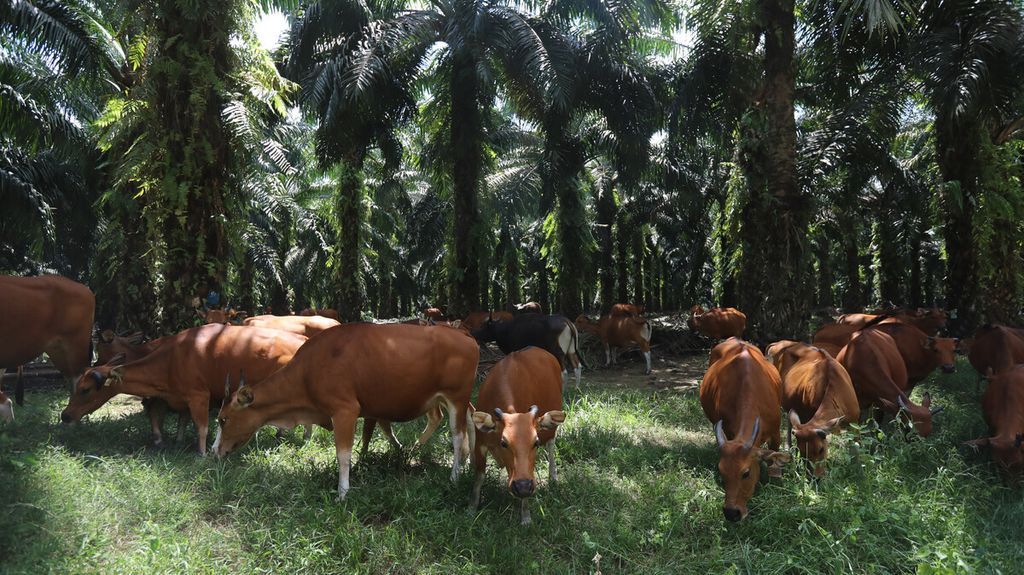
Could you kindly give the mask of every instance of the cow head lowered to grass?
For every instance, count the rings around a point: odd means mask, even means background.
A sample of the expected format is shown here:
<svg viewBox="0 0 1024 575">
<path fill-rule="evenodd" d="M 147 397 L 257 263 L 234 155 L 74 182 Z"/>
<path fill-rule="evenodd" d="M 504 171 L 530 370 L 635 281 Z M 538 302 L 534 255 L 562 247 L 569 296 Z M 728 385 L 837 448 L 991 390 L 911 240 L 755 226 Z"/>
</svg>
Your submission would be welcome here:
<svg viewBox="0 0 1024 575">
<path fill-rule="evenodd" d="M 756 417 L 751 433 L 745 437 L 741 436 L 730 440 L 726 436 L 722 420 L 715 425 L 715 430 L 720 456 L 718 467 L 725 494 L 723 514 L 730 521 L 738 521 L 746 518 L 749 513 L 747 504 L 753 494 L 760 477 L 760 463 L 763 461 L 769 465 L 769 475 L 778 475 L 771 470 L 779 469 L 781 465 L 790 461 L 791 455 L 769 449 L 759 448 L 755 443 L 761 432 L 760 417 Z"/>
</svg>

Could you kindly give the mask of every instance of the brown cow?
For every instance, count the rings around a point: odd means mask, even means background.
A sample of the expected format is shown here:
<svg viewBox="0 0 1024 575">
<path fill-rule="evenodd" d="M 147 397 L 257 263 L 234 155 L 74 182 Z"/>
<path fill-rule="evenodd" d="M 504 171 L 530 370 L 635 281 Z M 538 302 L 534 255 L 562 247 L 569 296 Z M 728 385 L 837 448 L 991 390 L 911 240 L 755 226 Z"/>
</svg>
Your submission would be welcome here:
<svg viewBox="0 0 1024 575">
<path fill-rule="evenodd" d="M 781 381 L 777 370 L 768 362 L 757 348 L 737 338 L 730 338 L 714 347 L 712 354 L 713 359 L 700 387 L 700 402 L 706 416 L 714 425 L 720 456 L 718 468 L 724 484 L 725 498 L 723 513 L 728 521 L 739 521 L 748 515 L 747 502 L 752 495 L 760 474 L 760 460 L 769 461 L 769 476 L 781 476 L 781 464 L 789 461 L 790 455 L 776 452 L 780 445 L 781 399 Z M 759 447 L 766 441 L 771 449 L 766 450 Z"/>
<path fill-rule="evenodd" d="M 640 317 L 644 310 L 644 306 L 635 304 L 623 304 L 614 304 L 609 311 L 609 315 L 615 317 Z"/>
<path fill-rule="evenodd" d="M 297 315 L 304 316 L 319 316 L 324 317 L 338 321 L 340 321 L 340 317 L 336 309 L 330 308 L 305 308 Z"/>
<path fill-rule="evenodd" d="M 424 317 L 429 319 L 438 320 L 444 320 L 445 318 L 443 312 L 438 308 L 432 307 L 424 310 Z"/>
<path fill-rule="evenodd" d="M 650 374 L 652 370 L 650 344 L 652 333 L 652 328 L 646 320 L 629 316 L 604 316 L 596 323 L 592 322 L 587 316 L 582 314 L 574 321 L 578 329 L 596 334 L 601 340 L 604 345 L 606 356 L 606 367 L 617 362 L 618 348 L 636 344 L 642 353 L 646 363 L 645 374 Z"/>
<path fill-rule="evenodd" d="M 468 314 L 466 318 L 462 320 L 460 329 L 469 332 L 476 330 L 483 326 L 489 319 L 495 321 L 511 321 L 514 317 L 512 313 L 504 311 L 495 311 L 489 312 L 479 311 Z"/>
<path fill-rule="evenodd" d="M 738 310 L 731 308 L 714 308 L 707 311 L 693 314 L 687 323 L 690 329 L 712 339 L 720 339 L 732 337 L 740 338 L 745 330 L 746 324 L 746 316 Z"/>
<path fill-rule="evenodd" d="M 783 382 L 782 407 L 787 411 L 790 425 L 789 443 L 794 434 L 797 439 L 797 445 L 801 455 L 813 464 L 814 475 L 823 476 L 825 472 L 824 462 L 828 448 L 827 435 L 845 428 L 849 423 L 859 421 L 860 409 L 854 388 L 846 369 L 825 351 L 800 342 L 780 341 L 768 347 L 768 358 L 778 369 Z"/>
<path fill-rule="evenodd" d="M 557 476 L 554 454 L 556 428 L 566 419 L 562 407 L 562 380 L 560 363 L 555 357 L 540 348 L 530 347 L 509 354 L 495 365 L 481 386 L 472 419 L 478 432 L 472 455 L 475 477 L 469 509 L 475 512 L 479 505 L 481 486 L 485 476 L 488 452 L 506 470 L 508 479 L 507 487 L 511 494 L 520 498 L 520 519 L 523 526 L 531 522 L 527 499 L 535 492 L 535 471 L 536 449 L 544 445 L 548 461 L 549 481 L 556 482 Z"/>
<path fill-rule="evenodd" d="M 454 453 L 451 480 L 458 480 L 462 458 L 472 444 L 473 426 L 466 426 L 480 349 L 473 340 L 450 328 L 408 326 L 400 324 L 343 324 L 322 333 L 303 346 L 288 365 L 258 385 L 240 387 L 222 407 L 214 450 L 218 457 L 223 457 L 248 441 L 257 428 L 267 422 L 289 425 L 310 422 L 333 427 L 339 468 L 338 498 L 343 500 L 349 489 L 349 473 L 356 420 L 360 417 L 389 421 L 410 421 L 442 405 L 447 407 L 452 432 Z"/>
<path fill-rule="evenodd" d="M 1024 443 L 1024 365 L 1017 365 L 1009 369 L 988 377 L 989 383 L 982 399 L 983 414 L 989 430 L 989 436 L 965 442 L 963 443 L 976 448 L 986 446 L 991 447 L 992 458 L 999 467 L 1004 479 L 1009 485 L 1014 486 L 1019 482 L 1024 462 L 1022 447 Z"/>
<path fill-rule="evenodd" d="M 243 371 L 250 380 L 259 382 L 287 363 L 305 341 L 306 337 L 271 329 L 213 324 L 185 330 L 175 335 L 164 337 L 153 352 L 136 361 L 114 366 L 107 365 L 91 368 L 80 377 L 68 405 L 61 414 L 62 423 L 70 423 L 99 408 L 115 395 L 122 393 L 144 397 L 154 397 L 164 400 L 171 409 L 179 412 L 188 409 L 197 428 L 199 453 L 205 455 L 210 401 L 223 400 L 224 380 L 226 375 Z"/>
<path fill-rule="evenodd" d="M 957 338 L 940 338 L 928 335 L 913 325 L 907 324 L 898 319 L 892 318 L 880 323 L 872 328 L 884 332 L 892 337 L 907 368 L 908 389 L 912 389 L 915 385 L 928 377 L 936 369 L 940 367 L 943 373 L 955 373 L 956 353 L 959 342 Z"/>
<path fill-rule="evenodd" d="M 70 380 L 79 376 L 89 365 L 91 358 L 92 328 L 95 303 L 95 296 L 86 286 L 60 276 L 19 277 L 11 276 L 0 276 L 0 332 L 4 340 L 0 348 L 0 379 L 7 369 L 17 368 L 45 352 L 62 375 Z M 22 380 L 19 376 L 15 395 L 21 402 Z"/>
<path fill-rule="evenodd" d="M 968 358 L 971 364 L 978 373 L 983 375 L 991 373 L 998 374 L 1009 370 L 1019 363 L 1024 363 L 1024 330 L 1005 326 L 987 324 L 979 328 L 976 332 L 971 343 Z"/>
<path fill-rule="evenodd" d="M 908 413 L 918 434 L 925 438 L 932 432 L 932 417 L 944 408 L 930 410 L 931 398 L 926 392 L 920 405 L 914 404 L 908 396 L 909 389 L 906 366 L 892 337 L 874 328 L 856 332 L 837 358 L 850 375 L 862 413 L 872 406 L 877 407 L 894 416 L 904 410 Z"/>
<path fill-rule="evenodd" d="M 323 316 L 316 315 L 308 316 L 288 316 L 260 315 L 244 319 L 243 326 L 260 327 L 291 332 L 309 338 L 329 328 L 339 325 L 339 321 Z"/>
</svg>

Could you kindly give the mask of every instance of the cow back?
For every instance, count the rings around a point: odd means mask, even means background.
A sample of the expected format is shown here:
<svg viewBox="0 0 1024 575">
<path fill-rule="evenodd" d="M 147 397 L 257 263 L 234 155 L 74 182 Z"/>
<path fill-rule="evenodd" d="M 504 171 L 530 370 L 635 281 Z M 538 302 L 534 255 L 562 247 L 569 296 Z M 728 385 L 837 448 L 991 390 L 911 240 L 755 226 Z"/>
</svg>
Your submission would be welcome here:
<svg viewBox="0 0 1024 575">
<path fill-rule="evenodd" d="M 760 445 L 765 438 L 778 431 L 781 420 L 781 381 L 777 370 L 768 362 L 757 348 L 733 336 L 713 349 L 710 366 L 705 374 L 700 390 L 700 402 L 706 416 L 713 424 L 721 420 L 728 438 L 739 437 L 742 428 L 751 426 L 756 417 L 761 418 L 760 433 L 755 445 Z"/>
<path fill-rule="evenodd" d="M 562 380 L 560 363 L 553 355 L 542 349 L 535 347 L 530 347 L 511 353 L 497 363 L 489 373 L 479 392 L 475 405 L 476 410 L 491 413 L 496 407 L 507 412 L 525 413 L 534 405 L 538 406 L 540 413 L 562 409 Z M 554 430 L 537 430 L 543 444 L 556 434 Z"/>
<path fill-rule="evenodd" d="M 906 367 L 893 338 L 886 333 L 871 329 L 856 332 L 837 358 L 840 363 L 849 373 L 862 408 L 875 403 L 878 398 L 884 398 L 895 404 L 899 393 L 908 391 Z"/>
<path fill-rule="evenodd" d="M 975 370 L 984 375 L 990 371 L 997 374 L 1009 370 L 1019 363 L 1024 363 L 1024 331 L 1004 326 L 995 326 L 987 325 L 978 329 L 971 344 L 968 359 Z"/>
</svg>

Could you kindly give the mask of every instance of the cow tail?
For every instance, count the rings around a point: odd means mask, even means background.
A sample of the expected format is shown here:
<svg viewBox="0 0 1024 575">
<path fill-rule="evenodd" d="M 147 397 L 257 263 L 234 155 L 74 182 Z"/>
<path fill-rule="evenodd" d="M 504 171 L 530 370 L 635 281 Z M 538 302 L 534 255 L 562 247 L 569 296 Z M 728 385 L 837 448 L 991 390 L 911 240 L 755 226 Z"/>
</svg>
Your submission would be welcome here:
<svg viewBox="0 0 1024 575">
<path fill-rule="evenodd" d="M 18 406 L 22 406 L 24 401 L 24 383 L 23 372 L 24 366 L 22 365 L 17 367 L 17 375 L 15 387 L 15 401 Z"/>
</svg>

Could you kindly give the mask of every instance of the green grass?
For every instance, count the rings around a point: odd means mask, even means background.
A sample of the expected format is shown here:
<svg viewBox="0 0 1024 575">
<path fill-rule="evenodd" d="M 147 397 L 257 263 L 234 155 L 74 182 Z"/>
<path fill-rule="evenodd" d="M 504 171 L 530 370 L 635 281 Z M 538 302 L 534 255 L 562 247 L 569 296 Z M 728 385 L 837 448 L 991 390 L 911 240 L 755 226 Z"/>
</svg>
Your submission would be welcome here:
<svg viewBox="0 0 1024 575">
<path fill-rule="evenodd" d="M 568 396 L 568 419 L 559 436 L 559 485 L 542 485 L 532 503 L 534 525 L 519 527 L 516 505 L 504 489 L 504 477 L 492 465 L 479 513 L 466 513 L 471 477 L 450 484 L 447 432 L 433 438 L 423 453 L 407 458 L 392 454 L 378 437 L 368 457 L 356 461 L 348 500 L 335 503 L 336 471 L 331 434 L 318 429 L 309 445 L 295 437 L 281 443 L 263 430 L 248 447 L 224 462 L 194 456 L 191 426 L 183 445 L 164 450 L 148 449 L 147 423 L 129 400 L 109 406 L 75 427 L 55 424 L 65 397 L 56 391 L 30 393 L 15 426 L 0 426 L 0 573 L 589 573 L 598 553 L 602 573 L 1019 573 L 1024 561 L 1024 502 L 1020 492 L 1004 488 L 986 454 L 975 454 L 957 444 L 984 432 L 974 387 L 975 373 L 963 362 L 960 374 L 930 380 L 914 393 L 930 390 L 937 401 L 948 405 L 932 437 L 905 439 L 901 430 L 885 426 L 883 437 L 845 435 L 834 444 L 829 477 L 816 484 L 792 465 L 781 483 L 763 484 L 751 502 L 751 516 L 739 526 L 722 519 L 713 434 L 700 409 L 696 395 L 640 385 L 623 388 L 595 385 Z M 403 443 L 411 444 L 421 424 L 398 425 Z M 615 377 L 640 380 L 633 369 Z"/>
</svg>

